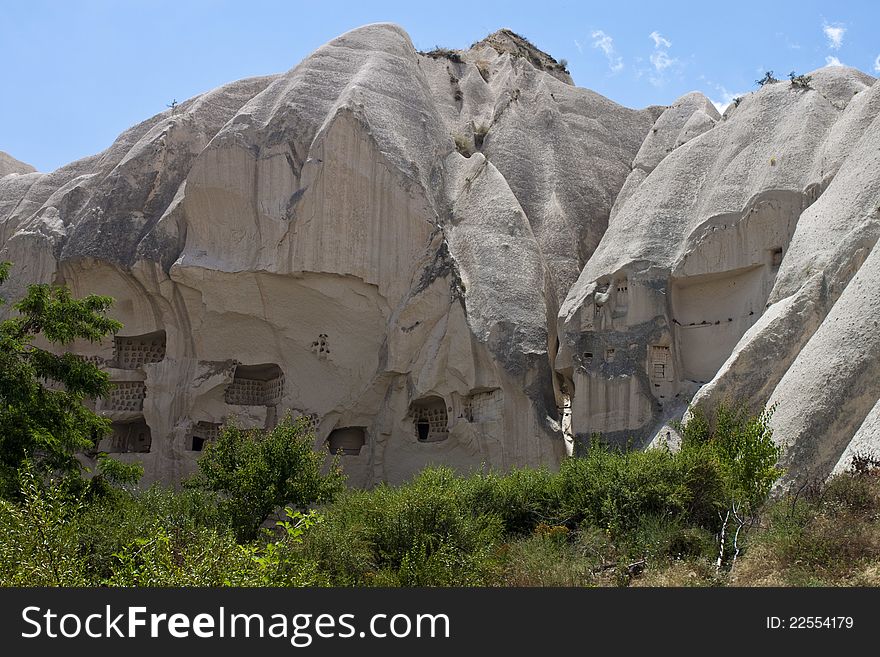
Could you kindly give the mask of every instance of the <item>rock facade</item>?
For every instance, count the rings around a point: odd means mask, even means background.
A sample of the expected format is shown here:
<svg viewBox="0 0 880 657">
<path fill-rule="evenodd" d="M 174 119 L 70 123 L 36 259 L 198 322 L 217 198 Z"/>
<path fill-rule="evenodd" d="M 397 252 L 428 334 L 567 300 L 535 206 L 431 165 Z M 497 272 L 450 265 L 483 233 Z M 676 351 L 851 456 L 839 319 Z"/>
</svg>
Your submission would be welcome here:
<svg viewBox="0 0 880 657">
<path fill-rule="evenodd" d="M 877 305 L 878 165 L 880 92 L 870 76 L 840 66 L 816 71 L 810 91 L 769 84 L 721 116 L 702 94 L 690 93 L 668 108 L 627 109 L 573 83 L 564 66 L 509 30 L 501 30 L 464 51 L 417 52 L 401 28 L 379 23 L 348 32 L 319 49 L 288 73 L 235 82 L 189 100 L 128 130 L 107 151 L 42 175 L 4 155 L 0 162 L 0 258 L 16 264 L 4 294 L 15 298 L 32 282 L 66 283 L 76 294 L 105 293 L 117 299 L 112 312 L 125 326 L 116 339 L 73 347 L 108 371 L 117 388 L 94 407 L 113 421 L 113 433 L 99 448 L 145 465 L 145 482 L 182 480 L 225 421 L 267 429 L 286 414 L 309 417 L 316 444 L 339 454 L 354 486 L 403 481 L 431 462 L 464 470 L 556 463 L 595 433 L 642 447 L 694 400 L 707 405 L 727 397 L 778 404 L 774 422 L 792 472 L 836 468 L 850 451 L 877 443 Z"/>
<path fill-rule="evenodd" d="M 666 436 L 669 420 L 680 418 L 690 402 L 710 408 L 720 402 L 776 405 L 772 422 L 775 438 L 784 448 L 785 481 L 824 475 L 850 461 L 852 449 L 880 448 L 876 419 L 870 413 L 880 397 L 880 379 L 877 374 L 877 292 L 870 282 L 877 273 L 875 248 L 880 218 L 880 88 L 872 77 L 847 67 L 827 67 L 811 73 L 811 89 L 799 89 L 787 81 L 766 85 L 729 108 L 722 118 L 684 98 L 660 116 L 649 138 L 669 145 L 678 128 L 674 146 L 649 150 L 651 170 L 642 174 L 637 166 L 616 203 L 607 233 L 563 303 L 558 320 L 562 346 L 555 365 L 572 390 L 572 426 L 581 439 L 597 432 L 613 439 L 644 445 Z"/>
</svg>

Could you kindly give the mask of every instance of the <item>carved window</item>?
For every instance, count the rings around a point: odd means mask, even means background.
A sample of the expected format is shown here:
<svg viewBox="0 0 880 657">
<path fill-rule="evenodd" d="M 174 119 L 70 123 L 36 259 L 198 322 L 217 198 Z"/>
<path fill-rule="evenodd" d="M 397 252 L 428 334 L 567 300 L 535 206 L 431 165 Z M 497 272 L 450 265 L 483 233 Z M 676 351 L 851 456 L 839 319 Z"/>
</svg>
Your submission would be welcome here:
<svg viewBox="0 0 880 657">
<path fill-rule="evenodd" d="M 416 440 L 420 442 L 438 442 L 448 438 L 448 417 L 445 402 L 441 397 L 431 396 L 414 402 L 411 406 L 411 415 L 413 419 L 414 433 Z"/>
<path fill-rule="evenodd" d="M 199 421 L 193 428 L 190 447 L 192 451 L 202 451 L 207 443 L 215 441 L 219 436 L 222 426 L 218 423 Z"/>
<path fill-rule="evenodd" d="M 345 427 L 332 430 L 327 440 L 329 451 L 333 454 L 341 454 L 345 456 L 352 456 L 359 455 L 366 442 L 366 433 L 364 427 Z"/>
<path fill-rule="evenodd" d="M 502 402 L 502 392 L 498 389 L 473 392 L 464 399 L 462 405 L 462 413 L 464 418 L 469 422 L 483 422 L 496 420 L 500 418 Z"/>
<path fill-rule="evenodd" d="M 115 363 L 117 368 L 124 369 L 137 369 L 145 364 L 161 362 L 165 357 L 166 351 L 166 332 L 162 330 L 139 336 L 116 336 L 114 340 Z"/>
<path fill-rule="evenodd" d="M 329 342 L 329 338 L 327 334 L 321 333 L 323 334 L 319 334 L 318 339 L 311 344 L 311 351 L 317 355 L 319 359 L 324 360 L 330 355 Z"/>
<path fill-rule="evenodd" d="M 233 381 L 225 390 L 225 400 L 227 404 L 247 406 L 275 406 L 280 403 L 284 389 L 284 376 L 279 366 L 275 364 L 264 364 L 255 366 L 237 365 Z"/>
<path fill-rule="evenodd" d="M 108 451 L 112 453 L 146 453 L 150 452 L 151 446 L 151 435 L 149 427 L 143 419 L 138 421 L 125 423 L 115 422 L 112 425 L 112 432 Z"/>
<path fill-rule="evenodd" d="M 667 377 L 668 367 L 670 364 L 670 350 L 669 346 L 663 345 L 653 345 L 650 349 L 650 372 L 653 379 L 657 381 L 665 381 Z"/>
<path fill-rule="evenodd" d="M 783 258 L 783 250 L 780 246 L 771 250 L 771 261 L 772 267 L 777 268 L 780 266 Z"/>
</svg>

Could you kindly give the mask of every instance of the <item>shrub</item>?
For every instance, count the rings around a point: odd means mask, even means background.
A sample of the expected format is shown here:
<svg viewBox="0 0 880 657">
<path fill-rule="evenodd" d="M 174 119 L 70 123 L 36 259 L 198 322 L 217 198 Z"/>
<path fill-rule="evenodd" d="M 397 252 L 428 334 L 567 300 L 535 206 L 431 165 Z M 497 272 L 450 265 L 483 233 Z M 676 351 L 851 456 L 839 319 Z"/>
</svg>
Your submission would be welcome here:
<svg viewBox="0 0 880 657">
<path fill-rule="evenodd" d="M 20 499 L 18 503 L 0 499 L 0 586 L 84 586 L 88 584 L 84 563 L 80 556 L 76 520 L 83 507 L 82 498 L 71 496 L 64 485 L 57 482 L 47 485 L 30 469 L 21 470 L 19 481 Z"/>
<path fill-rule="evenodd" d="M 770 84 L 778 83 L 780 81 L 773 76 L 773 70 L 766 72 L 763 78 L 755 81 L 756 84 L 760 87 Z"/>
<path fill-rule="evenodd" d="M 465 504 L 469 504 L 475 513 L 496 516 L 502 523 L 505 534 L 513 536 L 523 536 L 531 534 L 539 524 L 556 524 L 561 517 L 559 491 L 557 484 L 557 476 L 551 473 L 545 468 L 524 468 L 513 470 L 503 475 L 492 473 L 475 475 L 468 480 Z"/>
<path fill-rule="evenodd" d="M 461 63 L 462 59 L 460 53 L 448 48 L 442 47 L 438 45 L 433 49 L 429 51 L 421 53 L 433 59 L 444 58 L 454 63 Z"/>
<path fill-rule="evenodd" d="M 352 585 L 442 586 L 449 585 L 465 586 L 486 584 L 492 581 L 497 567 L 496 552 L 503 534 L 503 523 L 494 515 L 476 511 L 469 503 L 469 480 L 455 475 L 449 468 L 427 468 L 408 484 L 398 487 L 382 485 L 371 491 L 351 491 L 326 510 L 326 521 L 320 531 L 309 535 L 305 543 L 306 552 L 331 574 L 333 584 Z"/>
<path fill-rule="evenodd" d="M 805 90 L 811 89 L 811 83 L 812 77 L 807 75 L 797 75 L 793 70 L 789 75 L 791 86 L 796 89 Z"/>
<path fill-rule="evenodd" d="M 314 437 L 304 417 L 294 421 L 288 416 L 270 431 L 244 430 L 233 424 L 225 425 L 217 440 L 209 444 L 198 462 L 198 472 L 187 485 L 219 493 L 219 510 L 229 518 L 233 528 L 240 540 L 251 540 L 256 537 L 260 525 L 278 508 L 288 505 L 303 509 L 310 505 L 329 502 L 342 488 L 344 479 L 335 457 L 326 475 L 322 471 L 328 453 L 313 451 Z"/>
<path fill-rule="evenodd" d="M 621 452 L 602 445 L 594 445 L 585 458 L 568 459 L 562 464 L 559 474 L 559 495 L 562 501 L 561 510 L 565 523 L 571 525 L 586 523 L 618 535 L 634 530 L 645 517 L 657 516 L 671 518 L 686 516 L 693 502 L 693 491 L 689 485 L 690 460 L 665 450 L 650 450 L 643 452 Z"/>
<path fill-rule="evenodd" d="M 746 406 L 721 404 L 716 409 L 711 424 L 701 409 L 692 409 L 692 420 L 679 428 L 682 434 L 682 452 L 687 453 L 706 448 L 719 466 L 724 486 L 724 496 L 729 506 L 736 506 L 741 513 L 748 515 L 756 513 L 766 500 L 773 485 L 782 473 L 777 464 L 781 451 L 773 441 L 769 424 L 774 408 L 767 409 L 755 415 L 750 414 Z"/>
<path fill-rule="evenodd" d="M 460 154 L 466 157 L 470 157 L 474 151 L 471 141 L 466 136 L 459 134 L 455 134 L 453 137 L 456 149 Z"/>
</svg>

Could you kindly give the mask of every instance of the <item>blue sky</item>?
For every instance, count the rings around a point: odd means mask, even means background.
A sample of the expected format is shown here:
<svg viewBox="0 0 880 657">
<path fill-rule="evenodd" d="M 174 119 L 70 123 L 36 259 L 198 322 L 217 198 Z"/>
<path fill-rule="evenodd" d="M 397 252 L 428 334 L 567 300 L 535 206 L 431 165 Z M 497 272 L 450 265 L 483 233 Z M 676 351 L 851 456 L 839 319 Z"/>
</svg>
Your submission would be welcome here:
<svg viewBox="0 0 880 657">
<path fill-rule="evenodd" d="M 594 2 L 458 0 L 388 2 L 245 0 L 0 0 L 0 149 L 45 171 L 104 149 L 127 127 L 160 111 L 173 99 L 182 100 L 237 78 L 286 71 L 320 45 L 348 29 L 371 22 L 392 21 L 405 27 L 419 50 L 439 45 L 461 49 L 502 26 L 523 34 L 554 57 L 567 59 L 575 82 L 630 107 L 667 104 L 688 91 L 701 90 L 720 105 L 753 88 L 764 70 L 806 72 L 837 61 L 876 75 L 880 69 L 880 3 L 872 1 L 722 2 L 627 2 L 623 0 Z"/>
</svg>

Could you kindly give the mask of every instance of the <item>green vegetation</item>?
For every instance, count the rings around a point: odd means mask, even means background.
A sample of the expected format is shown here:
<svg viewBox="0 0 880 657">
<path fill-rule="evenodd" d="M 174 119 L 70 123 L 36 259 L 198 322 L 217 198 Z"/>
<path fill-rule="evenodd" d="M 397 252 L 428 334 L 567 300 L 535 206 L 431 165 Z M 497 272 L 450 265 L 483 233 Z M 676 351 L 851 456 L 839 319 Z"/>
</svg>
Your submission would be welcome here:
<svg viewBox="0 0 880 657">
<path fill-rule="evenodd" d="M 773 70 L 765 72 L 764 78 L 754 81 L 760 87 L 770 84 L 778 83 L 780 81 L 773 76 Z"/>
<path fill-rule="evenodd" d="M 453 140 L 457 151 L 462 155 L 466 157 L 470 157 L 474 151 L 473 145 L 471 141 L 467 136 L 457 133 L 453 135 Z"/>
<path fill-rule="evenodd" d="M 461 63 L 463 61 L 459 52 L 448 48 L 442 47 L 438 45 L 433 50 L 418 53 L 427 56 L 433 59 L 437 59 L 444 58 L 454 63 Z"/>
<path fill-rule="evenodd" d="M 812 88 L 811 85 L 812 77 L 808 75 L 797 75 L 793 70 L 789 75 L 791 87 L 796 89 L 803 90 L 808 90 Z"/>
<path fill-rule="evenodd" d="M 768 424 L 773 408 L 755 415 L 738 406 L 721 406 L 708 416 L 696 409 L 678 430 L 682 438 L 680 450 L 621 451 L 602 444 L 597 436 L 584 456 L 566 459 L 557 471 L 531 468 L 461 475 L 446 467 L 427 468 L 403 486 L 380 485 L 371 491 L 345 490 L 337 461 L 313 449 L 314 437 L 307 422 L 286 417 L 273 430 L 257 431 L 227 425 L 200 458 L 196 475 L 179 492 L 159 487 L 137 489 L 142 468 L 97 455 L 95 472 L 83 470 L 75 454 L 92 449 L 107 424 L 82 406 L 84 398 L 105 394 L 109 384 L 100 372 L 80 358 L 41 351 L 30 342 L 40 334 L 51 344 L 64 345 L 77 338 L 97 340 L 120 327 L 105 316 L 111 300 L 97 296 L 75 301 L 63 287 L 34 286 L 17 306 L 19 316 L 0 324 L 0 439 L 3 487 L 0 497 L 0 585 L 57 586 L 530 586 L 796 584 L 880 584 L 880 463 L 870 455 L 857 458 L 851 471 L 768 502 L 769 492 L 781 473 L 776 465 L 779 455 Z"/>
<path fill-rule="evenodd" d="M 733 584 L 744 586 L 880 586 L 880 462 L 873 455 L 862 455 L 855 458 L 849 470 L 824 482 L 809 482 L 782 498 L 769 503 L 763 511 L 760 531 L 755 533 L 747 554 L 731 573 Z"/>
<path fill-rule="evenodd" d="M 216 441 L 208 444 L 199 462 L 199 472 L 186 484 L 218 494 L 219 511 L 227 518 L 237 537 L 242 541 L 251 540 L 257 536 L 260 525 L 279 507 L 288 504 L 301 508 L 329 501 L 342 490 L 344 479 L 338 465 L 338 458 L 333 460 L 327 474 L 321 472 L 329 452 L 314 452 L 313 447 L 314 437 L 308 428 L 308 419 L 300 417 L 295 421 L 288 416 L 273 429 L 265 432 L 257 430 L 246 431 L 232 424 L 226 426 Z"/>
<path fill-rule="evenodd" d="M 92 449 L 109 430 L 110 423 L 83 406 L 84 399 L 107 395 L 111 386 L 108 376 L 92 364 L 70 353 L 57 354 L 33 344 L 38 337 L 53 347 L 63 347 L 78 339 L 95 342 L 119 330 L 122 325 L 105 315 L 112 302 L 111 298 L 91 295 L 80 300 L 74 299 L 65 287 L 41 284 L 29 286 L 26 297 L 14 305 L 17 315 L 0 323 L 0 495 L 13 498 L 18 491 L 18 471 L 26 467 L 35 470 L 41 476 L 53 475 L 77 476 L 80 466 L 74 454 Z M 0 285 L 7 280 L 12 263 L 0 263 Z"/>
</svg>

